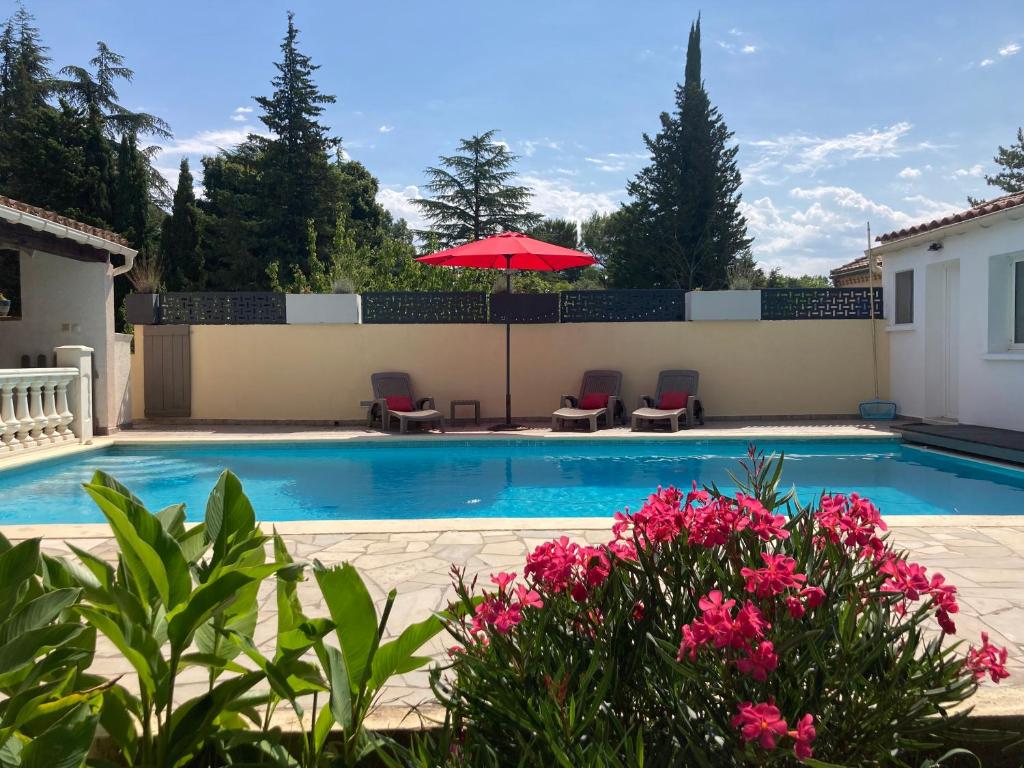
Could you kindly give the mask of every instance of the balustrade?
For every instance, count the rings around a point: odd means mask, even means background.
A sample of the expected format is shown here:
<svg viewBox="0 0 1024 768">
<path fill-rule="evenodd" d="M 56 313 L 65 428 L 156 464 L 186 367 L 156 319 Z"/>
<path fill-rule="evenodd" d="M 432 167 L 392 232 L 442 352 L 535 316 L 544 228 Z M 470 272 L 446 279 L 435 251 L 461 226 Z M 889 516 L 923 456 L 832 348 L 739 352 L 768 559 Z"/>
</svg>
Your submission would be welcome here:
<svg viewBox="0 0 1024 768">
<path fill-rule="evenodd" d="M 9 453 L 71 442 L 79 438 L 72 430 L 74 418 L 69 406 L 68 390 L 81 373 L 76 367 L 50 368 L 0 369 L 0 456 Z"/>
</svg>

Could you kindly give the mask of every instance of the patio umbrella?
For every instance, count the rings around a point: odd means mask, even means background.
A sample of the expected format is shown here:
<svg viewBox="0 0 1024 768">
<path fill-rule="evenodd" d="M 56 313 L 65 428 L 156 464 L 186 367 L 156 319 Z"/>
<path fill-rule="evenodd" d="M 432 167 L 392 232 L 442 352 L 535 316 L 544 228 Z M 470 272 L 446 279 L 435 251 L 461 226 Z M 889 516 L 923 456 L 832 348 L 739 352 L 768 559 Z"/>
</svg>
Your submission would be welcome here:
<svg viewBox="0 0 1024 768">
<path fill-rule="evenodd" d="M 511 294 L 511 270 L 555 271 L 590 265 L 597 261 L 592 256 L 570 249 L 540 241 L 515 232 L 508 232 L 418 258 L 417 261 L 436 266 L 463 267 L 487 269 L 504 269 L 506 277 L 506 290 Z M 510 323 L 506 320 L 506 374 L 505 423 L 494 426 L 495 430 L 508 430 L 520 428 L 511 420 L 510 364 Z"/>
</svg>

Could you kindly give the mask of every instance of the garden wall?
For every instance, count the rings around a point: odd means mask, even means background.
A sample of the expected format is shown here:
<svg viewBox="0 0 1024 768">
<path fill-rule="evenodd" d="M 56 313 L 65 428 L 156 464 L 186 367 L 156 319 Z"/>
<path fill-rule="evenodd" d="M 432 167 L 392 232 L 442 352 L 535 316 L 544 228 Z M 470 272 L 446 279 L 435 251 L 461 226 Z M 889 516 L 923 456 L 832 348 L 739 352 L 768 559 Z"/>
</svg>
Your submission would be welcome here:
<svg viewBox="0 0 1024 768">
<path fill-rule="evenodd" d="M 582 372 L 591 367 L 623 370 L 625 403 L 630 409 L 641 394 L 652 394 L 660 368 L 695 368 L 701 371 L 700 393 L 709 417 L 852 415 L 859 402 L 873 395 L 869 320 L 823 320 L 549 324 L 512 327 L 512 378 L 513 414 L 520 418 L 548 417 L 563 393 L 577 393 Z M 359 421 L 366 416 L 358 402 L 371 397 L 369 378 L 374 371 L 410 371 L 417 395 L 433 395 L 446 415 L 452 398 L 479 398 L 485 419 L 504 415 L 504 326 L 485 324 L 380 325 L 328 324 L 320 325 L 191 325 L 192 420 L 284 421 Z M 141 338 L 137 338 L 132 370 L 134 417 L 143 418 L 144 371 Z M 888 395 L 888 338 L 876 320 L 881 397 Z"/>
</svg>

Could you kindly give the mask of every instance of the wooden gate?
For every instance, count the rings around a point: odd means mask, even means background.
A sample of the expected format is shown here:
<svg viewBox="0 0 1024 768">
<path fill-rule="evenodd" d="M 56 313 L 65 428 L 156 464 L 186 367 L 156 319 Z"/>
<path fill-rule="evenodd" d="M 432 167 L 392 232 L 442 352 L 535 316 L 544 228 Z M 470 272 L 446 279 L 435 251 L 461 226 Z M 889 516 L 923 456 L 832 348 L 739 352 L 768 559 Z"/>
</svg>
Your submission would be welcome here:
<svg viewBox="0 0 1024 768">
<path fill-rule="evenodd" d="M 146 325 L 144 332 L 144 375 L 145 417 L 191 417 L 190 325 Z"/>
</svg>

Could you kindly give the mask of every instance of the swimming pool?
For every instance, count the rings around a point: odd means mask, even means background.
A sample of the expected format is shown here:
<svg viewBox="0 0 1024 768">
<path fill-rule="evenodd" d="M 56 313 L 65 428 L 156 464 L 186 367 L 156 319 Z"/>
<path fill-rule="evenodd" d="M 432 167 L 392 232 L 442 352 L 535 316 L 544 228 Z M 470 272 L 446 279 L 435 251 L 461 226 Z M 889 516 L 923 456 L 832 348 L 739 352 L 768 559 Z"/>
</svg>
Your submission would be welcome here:
<svg viewBox="0 0 1024 768">
<path fill-rule="evenodd" d="M 202 519 L 206 498 L 223 467 L 239 474 L 261 520 L 294 520 L 608 516 L 627 505 L 635 507 L 658 485 L 718 484 L 724 491 L 732 486 L 729 474 L 745 454 L 747 442 L 735 440 L 494 439 L 480 440 L 390 440 L 376 442 L 196 443 L 157 446 L 120 444 L 71 458 L 53 459 L 0 473 L 0 524 L 75 523 L 105 521 L 80 486 L 97 467 L 112 474 L 142 498 L 152 510 L 184 500 L 191 520 Z M 903 445 L 898 440 L 810 439 L 760 442 L 762 449 L 786 453 L 785 484 L 796 487 L 800 500 L 807 502 L 825 489 L 868 495 L 887 515 L 956 514 L 1024 514 L 1024 472 Z"/>
</svg>

